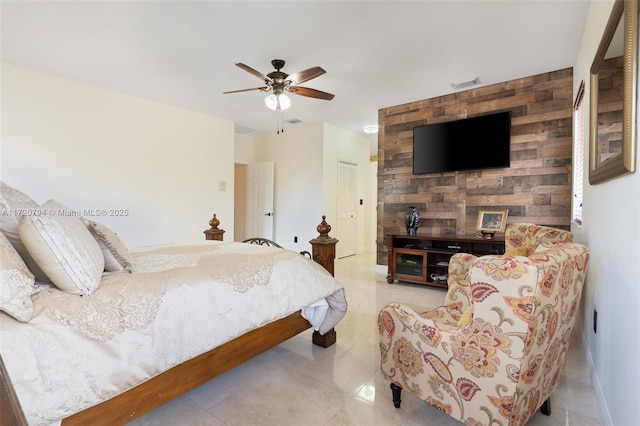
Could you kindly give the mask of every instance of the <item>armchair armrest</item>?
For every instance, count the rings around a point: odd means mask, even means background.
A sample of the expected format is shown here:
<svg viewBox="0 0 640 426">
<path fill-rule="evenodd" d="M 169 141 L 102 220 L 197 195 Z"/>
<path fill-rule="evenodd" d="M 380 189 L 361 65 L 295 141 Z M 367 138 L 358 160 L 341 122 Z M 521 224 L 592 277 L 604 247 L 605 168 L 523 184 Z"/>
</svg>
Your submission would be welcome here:
<svg viewBox="0 0 640 426">
<path fill-rule="evenodd" d="M 460 329 L 455 325 L 439 321 L 435 318 L 430 318 L 424 315 L 432 311 L 421 314 L 411 307 L 400 303 L 392 302 L 385 306 L 381 311 L 379 315 L 379 328 L 381 340 L 381 345 L 388 345 L 392 337 L 406 334 L 406 337 L 413 337 L 417 336 L 419 340 L 425 343 L 432 348 L 437 348 L 443 341 L 448 342 L 450 335 L 454 334 Z M 403 326 L 398 328 L 399 323 Z"/>
</svg>

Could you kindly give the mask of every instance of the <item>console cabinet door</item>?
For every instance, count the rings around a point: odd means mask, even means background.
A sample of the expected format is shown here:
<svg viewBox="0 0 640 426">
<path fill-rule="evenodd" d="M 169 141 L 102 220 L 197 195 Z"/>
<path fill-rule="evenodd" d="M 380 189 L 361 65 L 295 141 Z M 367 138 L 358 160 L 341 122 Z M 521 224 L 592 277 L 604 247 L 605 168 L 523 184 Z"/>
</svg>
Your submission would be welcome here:
<svg viewBox="0 0 640 426">
<path fill-rule="evenodd" d="M 413 282 L 426 283 L 427 279 L 427 252 L 420 250 L 396 248 L 393 251 L 393 263 L 394 271 L 393 275 L 396 279 Z"/>
</svg>

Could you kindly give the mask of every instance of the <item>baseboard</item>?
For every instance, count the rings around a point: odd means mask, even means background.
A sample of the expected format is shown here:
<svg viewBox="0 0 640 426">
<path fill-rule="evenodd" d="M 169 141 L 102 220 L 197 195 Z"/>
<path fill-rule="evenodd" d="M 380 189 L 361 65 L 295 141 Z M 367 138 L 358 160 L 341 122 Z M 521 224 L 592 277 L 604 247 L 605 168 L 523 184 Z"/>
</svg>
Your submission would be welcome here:
<svg viewBox="0 0 640 426">
<path fill-rule="evenodd" d="M 589 342 L 589 336 L 583 330 L 582 336 L 582 347 L 585 352 L 588 366 L 597 399 L 600 416 L 600 420 L 604 426 L 613 426 L 613 424 L 602 390 L 591 354 Z"/>
</svg>

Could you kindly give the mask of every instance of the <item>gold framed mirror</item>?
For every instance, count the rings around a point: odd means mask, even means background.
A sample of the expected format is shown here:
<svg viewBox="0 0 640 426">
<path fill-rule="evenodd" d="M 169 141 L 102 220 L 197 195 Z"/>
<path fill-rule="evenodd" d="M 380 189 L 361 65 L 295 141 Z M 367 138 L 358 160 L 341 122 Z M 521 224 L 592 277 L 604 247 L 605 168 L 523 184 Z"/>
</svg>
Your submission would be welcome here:
<svg viewBox="0 0 640 426">
<path fill-rule="evenodd" d="M 635 171 L 636 153 L 636 103 L 637 81 L 638 0 L 616 0 L 591 67 L 590 124 L 589 182 L 593 185 Z"/>
</svg>

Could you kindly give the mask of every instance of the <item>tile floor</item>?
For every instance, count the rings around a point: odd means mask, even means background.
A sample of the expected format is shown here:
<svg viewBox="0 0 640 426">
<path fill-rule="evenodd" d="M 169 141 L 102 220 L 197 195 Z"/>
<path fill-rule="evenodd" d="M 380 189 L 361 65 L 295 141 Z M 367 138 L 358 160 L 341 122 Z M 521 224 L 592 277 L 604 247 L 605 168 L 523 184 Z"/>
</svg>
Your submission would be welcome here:
<svg viewBox="0 0 640 426">
<path fill-rule="evenodd" d="M 428 308 L 440 305 L 444 299 L 444 290 L 409 284 L 386 284 L 385 274 L 375 273 L 375 254 L 364 254 L 336 260 L 336 277 L 345 287 L 349 308 L 346 316 L 336 328 L 338 343 L 326 349 L 312 345 L 310 331 L 301 334 L 167 404 L 130 423 L 131 426 L 164 425 L 205 425 L 209 426 L 232 425 L 462 425 L 456 421 L 406 392 L 402 394 L 401 409 L 394 408 L 388 382 L 379 375 L 379 355 L 377 331 L 377 313 L 388 301 L 398 301 Z M 580 340 L 574 338 L 569 350 L 564 372 L 558 387 L 552 396 L 552 413 L 550 417 L 537 413 L 527 424 L 548 426 L 571 425 L 601 425 L 595 393 Z"/>
</svg>

